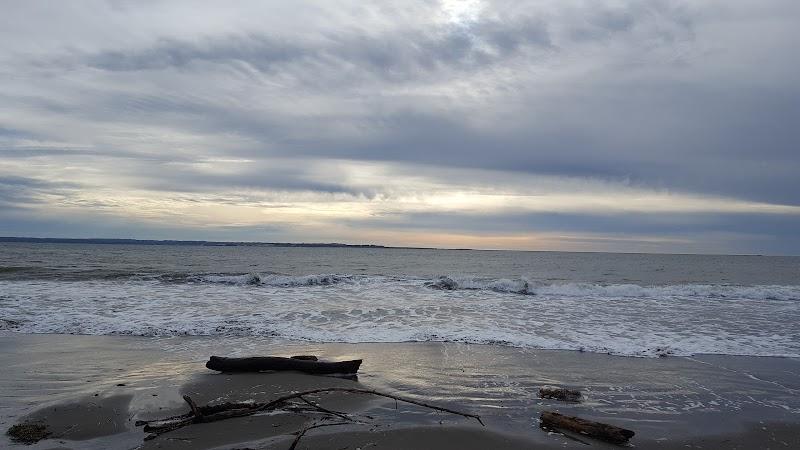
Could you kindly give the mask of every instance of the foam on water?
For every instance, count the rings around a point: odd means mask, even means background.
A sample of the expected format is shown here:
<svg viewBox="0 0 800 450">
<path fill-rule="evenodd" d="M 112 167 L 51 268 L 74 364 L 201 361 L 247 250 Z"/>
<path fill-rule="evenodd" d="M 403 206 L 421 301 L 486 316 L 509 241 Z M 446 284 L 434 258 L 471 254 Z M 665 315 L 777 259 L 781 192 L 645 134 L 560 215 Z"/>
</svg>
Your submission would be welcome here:
<svg viewBox="0 0 800 450">
<path fill-rule="evenodd" d="M 642 286 L 634 284 L 551 283 L 544 283 L 523 279 L 485 279 L 466 277 L 442 276 L 434 280 L 426 281 L 425 285 L 433 289 L 448 290 L 484 290 L 531 295 L 575 296 L 588 297 L 641 297 L 652 298 L 682 296 L 692 297 L 733 298 L 765 300 L 800 300 L 800 287 L 776 285 L 747 286 L 697 284 L 657 286 Z"/>
<path fill-rule="evenodd" d="M 633 284 L 552 283 L 547 283 L 523 278 L 515 279 L 500 278 L 496 279 L 456 276 L 441 276 L 434 279 L 420 279 L 406 278 L 407 281 L 423 285 L 431 289 L 456 291 L 461 290 L 490 291 L 502 293 L 593 298 L 598 297 L 629 297 L 652 298 L 675 297 L 723 298 L 800 301 L 800 286 L 769 285 L 751 286 L 696 284 L 653 286 L 644 286 Z M 230 275 L 217 274 L 195 275 L 182 278 L 189 281 L 238 285 L 285 287 L 320 286 L 332 285 L 341 283 L 358 284 L 386 283 L 401 279 L 382 276 L 358 276 L 346 274 L 315 274 L 300 276 L 250 273 Z"/>
<path fill-rule="evenodd" d="M 432 279 L 334 274 L 295 275 L 255 274 L 200 274 L 183 277 L 178 283 L 175 277 L 100 279 L 74 281 L 40 280 L 0 281 L 0 329 L 38 333 L 120 334 L 150 336 L 163 335 L 254 335 L 323 342 L 373 342 L 452 341 L 551 349 L 568 349 L 632 356 L 689 355 L 699 353 L 800 357 L 800 286 L 782 285 L 745 286 L 700 284 L 649 286 L 626 284 L 556 283 L 524 279 L 497 279 L 451 275 Z"/>
<path fill-rule="evenodd" d="M 310 286 L 321 285 L 328 285 L 351 281 L 354 277 L 346 275 L 326 274 L 317 274 L 302 276 L 291 276 L 272 274 L 267 274 L 249 273 L 251 274 L 231 275 L 206 275 L 195 277 L 189 277 L 193 281 L 239 285 L 260 285 L 284 287 Z"/>
</svg>

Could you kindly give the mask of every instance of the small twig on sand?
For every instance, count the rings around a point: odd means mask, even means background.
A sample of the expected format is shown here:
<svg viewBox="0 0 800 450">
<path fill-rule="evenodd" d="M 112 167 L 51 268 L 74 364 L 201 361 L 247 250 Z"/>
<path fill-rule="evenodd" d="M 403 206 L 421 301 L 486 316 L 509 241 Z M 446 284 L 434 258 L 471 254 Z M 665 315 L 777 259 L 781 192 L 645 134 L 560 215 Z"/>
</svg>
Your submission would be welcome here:
<svg viewBox="0 0 800 450">
<path fill-rule="evenodd" d="M 351 417 L 344 413 L 336 411 L 333 411 L 323 407 L 317 403 L 311 401 L 300 395 L 299 399 L 316 409 L 324 413 L 336 416 L 348 421 L 355 421 Z"/>
<path fill-rule="evenodd" d="M 337 422 L 331 423 L 314 424 L 303 429 L 298 432 L 296 437 L 289 448 L 289 450 L 295 450 L 302 437 L 304 436 L 306 432 L 312 429 L 330 426 L 334 426 L 345 425 L 350 424 L 347 422 Z"/>
</svg>

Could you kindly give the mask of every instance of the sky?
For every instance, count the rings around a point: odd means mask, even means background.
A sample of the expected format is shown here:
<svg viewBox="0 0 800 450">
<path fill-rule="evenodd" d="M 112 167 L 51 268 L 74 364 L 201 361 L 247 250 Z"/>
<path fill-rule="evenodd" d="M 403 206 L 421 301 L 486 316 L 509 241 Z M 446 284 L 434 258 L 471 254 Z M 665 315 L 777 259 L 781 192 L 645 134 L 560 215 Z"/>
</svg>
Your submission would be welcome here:
<svg viewBox="0 0 800 450">
<path fill-rule="evenodd" d="M 406 246 L 535 250 L 702 253 L 800 254 L 800 8 L 798 0 L 624 0 L 304 1 L 114 1 L 2 2 L 0 21 L 0 236 L 364 243 Z"/>
</svg>

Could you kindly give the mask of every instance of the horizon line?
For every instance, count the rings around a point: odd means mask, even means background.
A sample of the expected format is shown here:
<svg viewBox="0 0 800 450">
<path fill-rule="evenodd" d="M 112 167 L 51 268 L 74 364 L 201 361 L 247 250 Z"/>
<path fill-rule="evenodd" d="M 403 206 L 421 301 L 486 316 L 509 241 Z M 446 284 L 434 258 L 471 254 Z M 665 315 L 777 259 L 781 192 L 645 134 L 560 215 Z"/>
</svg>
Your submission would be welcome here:
<svg viewBox="0 0 800 450">
<path fill-rule="evenodd" d="M 393 249 L 430 250 L 476 251 L 538 252 L 543 253 L 581 253 L 604 254 L 639 254 L 703 256 L 746 256 L 769 257 L 800 257 L 800 255 L 786 254 L 754 254 L 714 253 L 681 253 L 659 252 L 620 252 L 598 251 L 550 250 L 522 250 L 483 248 L 455 248 L 408 246 L 393 246 L 378 244 L 353 244 L 334 242 L 282 242 L 248 241 L 191 240 L 171 239 L 110 238 L 79 238 L 57 237 L 5 236 L 0 236 L 0 243 L 53 243 L 76 244 L 82 243 L 106 245 L 118 244 L 141 245 L 174 245 L 197 246 L 254 246 L 327 248 L 370 248 Z"/>
</svg>

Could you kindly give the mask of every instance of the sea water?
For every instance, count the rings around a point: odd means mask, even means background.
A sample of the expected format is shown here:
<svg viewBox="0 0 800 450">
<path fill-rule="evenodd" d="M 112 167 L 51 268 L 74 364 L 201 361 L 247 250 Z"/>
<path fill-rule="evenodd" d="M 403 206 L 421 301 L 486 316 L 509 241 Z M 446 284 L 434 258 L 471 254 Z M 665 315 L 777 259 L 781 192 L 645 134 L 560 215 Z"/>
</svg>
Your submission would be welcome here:
<svg viewBox="0 0 800 450">
<path fill-rule="evenodd" d="M 639 357 L 704 354 L 800 357 L 800 257 L 580 253 L 321 247 L 220 246 L 0 243 L 0 329 L 29 333 L 162 336 L 265 336 L 310 342 L 401 342 L 448 341 L 530 348 L 575 350 Z"/>
</svg>

